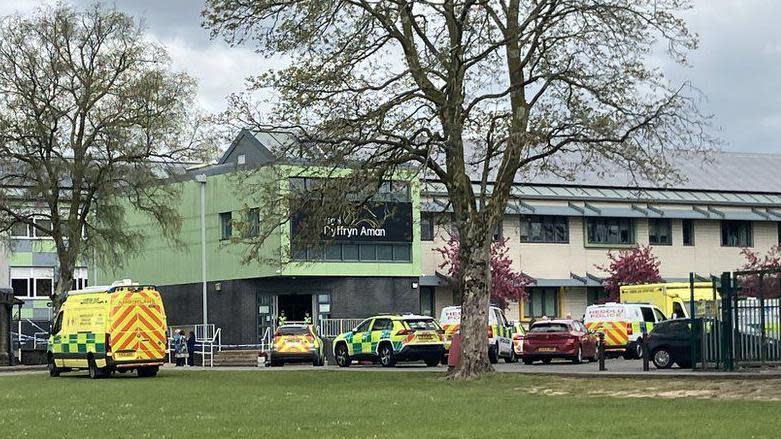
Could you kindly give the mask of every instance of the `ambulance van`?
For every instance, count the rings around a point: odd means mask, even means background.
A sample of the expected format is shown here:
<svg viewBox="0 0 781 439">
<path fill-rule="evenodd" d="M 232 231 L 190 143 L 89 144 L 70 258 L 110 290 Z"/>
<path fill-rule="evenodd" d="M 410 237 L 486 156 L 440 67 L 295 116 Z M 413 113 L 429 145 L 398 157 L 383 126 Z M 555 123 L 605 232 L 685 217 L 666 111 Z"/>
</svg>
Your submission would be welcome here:
<svg viewBox="0 0 781 439">
<path fill-rule="evenodd" d="M 491 363 L 497 363 L 501 357 L 508 363 L 517 362 L 518 358 L 513 347 L 514 325 L 507 320 L 502 309 L 495 306 L 490 306 L 488 314 L 489 320 L 489 324 L 487 329 L 488 355 Z M 461 306 L 449 306 L 442 309 L 439 322 L 445 333 L 445 346 L 448 352 L 454 335 L 460 330 L 461 316 Z"/>
<path fill-rule="evenodd" d="M 684 282 L 662 283 L 620 286 L 620 303 L 651 304 L 660 308 L 666 317 L 673 318 L 685 318 L 690 317 L 691 291 L 689 283 Z M 713 306 L 719 299 L 719 293 L 714 293 L 712 282 L 694 282 L 694 297 L 697 313 L 700 317 L 708 306 Z"/>
<path fill-rule="evenodd" d="M 47 352 L 49 374 L 55 378 L 62 372 L 88 369 L 90 378 L 101 378 L 116 371 L 121 372 L 136 370 L 140 377 L 154 377 L 165 360 L 167 341 L 167 321 L 161 297 L 155 286 L 134 284 L 129 280 L 115 282 L 110 286 L 98 286 L 68 292 L 53 322 Z"/>
</svg>

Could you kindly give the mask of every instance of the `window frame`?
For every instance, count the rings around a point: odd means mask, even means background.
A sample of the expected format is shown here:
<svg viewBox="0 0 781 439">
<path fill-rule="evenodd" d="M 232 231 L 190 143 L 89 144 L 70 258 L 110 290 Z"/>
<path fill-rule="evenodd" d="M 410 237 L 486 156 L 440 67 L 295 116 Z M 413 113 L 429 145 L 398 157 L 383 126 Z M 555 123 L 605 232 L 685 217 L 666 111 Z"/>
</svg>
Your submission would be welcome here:
<svg viewBox="0 0 781 439">
<path fill-rule="evenodd" d="M 434 217 L 433 213 L 427 212 L 420 212 L 420 237 L 421 241 L 433 241 L 435 236 L 434 231 Z"/>
<path fill-rule="evenodd" d="M 520 215 L 519 222 L 519 235 L 521 243 L 538 244 L 569 244 L 570 240 L 569 217 L 564 215 Z M 541 240 L 535 240 L 531 239 L 533 227 L 533 224 L 539 224 L 540 234 Z M 556 227 L 563 224 L 565 240 L 558 240 Z M 545 228 L 548 224 L 552 229 L 553 240 L 546 239 L 546 235 Z M 528 229 L 526 235 L 524 239 L 524 224 L 527 219 Z M 533 217 L 540 220 L 536 222 L 531 220 Z"/>
<path fill-rule="evenodd" d="M 232 214 L 231 210 L 226 212 L 219 212 L 220 228 L 220 241 L 224 241 L 232 239 L 233 234 L 232 219 Z"/>
<path fill-rule="evenodd" d="M 672 229 L 672 220 L 669 218 L 648 218 L 648 237 L 650 245 L 661 246 L 673 246 Z M 663 228 L 667 228 L 667 241 L 663 242 L 659 240 L 659 231 Z M 652 237 L 656 239 L 657 242 L 652 241 Z"/>
<path fill-rule="evenodd" d="M 754 230 L 752 221 L 744 220 L 721 220 L 720 231 L 721 229 L 721 247 L 731 247 L 735 248 L 748 247 L 754 247 Z M 726 243 L 729 239 L 728 233 L 736 230 L 729 230 L 730 226 L 747 226 L 747 231 L 746 235 L 747 241 L 746 243 L 740 242 L 740 232 L 738 229 L 737 243 L 733 244 Z"/>
<path fill-rule="evenodd" d="M 637 244 L 636 224 L 634 218 L 624 217 L 585 217 L 584 226 L 585 229 L 584 238 L 586 245 L 592 247 L 611 247 L 615 248 L 630 247 Z M 625 231 L 629 234 L 627 242 L 612 242 L 608 239 L 605 241 L 592 241 L 591 224 L 596 223 L 596 226 L 601 226 L 605 227 L 606 238 L 610 236 L 610 231 L 609 229 L 611 221 L 616 222 L 618 229 L 617 237 L 623 233 L 622 223 L 626 223 L 628 226 Z"/>
<path fill-rule="evenodd" d="M 682 245 L 684 246 L 691 247 L 695 246 L 695 223 L 693 219 L 682 219 L 681 223 L 682 235 Z M 687 230 L 688 229 L 689 241 L 687 244 Z"/>
</svg>

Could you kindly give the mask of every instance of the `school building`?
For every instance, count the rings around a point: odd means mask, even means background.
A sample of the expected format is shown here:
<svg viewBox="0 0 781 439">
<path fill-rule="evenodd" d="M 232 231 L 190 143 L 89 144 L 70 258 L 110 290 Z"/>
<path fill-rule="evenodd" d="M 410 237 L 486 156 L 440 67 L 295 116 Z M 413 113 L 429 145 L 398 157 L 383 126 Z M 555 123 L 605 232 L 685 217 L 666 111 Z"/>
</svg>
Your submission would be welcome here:
<svg viewBox="0 0 781 439">
<path fill-rule="evenodd" d="M 359 318 L 382 312 L 414 312 L 437 316 L 441 308 L 457 301 L 451 280 L 440 267 L 442 257 L 433 249 L 446 245 L 450 217 L 446 192 L 440 183 L 423 179 L 386 182 L 376 200 L 378 208 L 394 215 L 382 224 L 372 224 L 366 233 L 345 233 L 321 251 L 311 250 L 274 263 L 256 262 L 242 264 L 243 244 L 229 242 L 234 232 L 231 221 L 239 215 L 253 215 L 253 206 L 236 191 L 235 172 L 246 166 L 272 167 L 268 146 L 286 140 L 270 134 L 242 131 L 216 165 L 190 170 L 186 178 L 176 183 L 183 189 L 179 207 L 183 220 L 180 247 L 167 244 L 151 221 L 139 215 L 133 224 L 149 235 L 144 253 L 130 258 L 121 270 L 97 266 L 95 284 L 105 284 L 124 277 L 160 286 L 171 326 L 202 322 L 200 194 L 204 190 L 207 262 L 208 321 L 222 329 L 223 343 L 255 344 L 283 309 L 289 320 L 301 320 L 307 312 L 315 319 Z M 520 177 L 496 237 L 507 238 L 514 266 L 536 280 L 527 299 L 506 311 L 510 320 L 525 320 L 541 316 L 581 316 L 586 306 L 604 298 L 599 267 L 607 262 L 607 251 L 649 243 L 660 260 L 662 276 L 667 280 L 684 280 L 692 271 L 703 277 L 738 268 L 744 260 L 739 251 L 746 246 L 764 252 L 779 242 L 781 211 L 781 155 L 730 153 L 716 153 L 710 162 L 692 161 L 677 164 L 687 181 L 668 187 L 633 179 L 626 171 L 584 172 L 573 181 L 548 176 Z M 263 245 L 270 259 L 288 245 L 295 228 L 283 227 Z M 306 187 L 308 179 L 295 176 L 288 185 Z M 27 293 L 37 294 L 38 285 L 27 283 Z"/>
</svg>

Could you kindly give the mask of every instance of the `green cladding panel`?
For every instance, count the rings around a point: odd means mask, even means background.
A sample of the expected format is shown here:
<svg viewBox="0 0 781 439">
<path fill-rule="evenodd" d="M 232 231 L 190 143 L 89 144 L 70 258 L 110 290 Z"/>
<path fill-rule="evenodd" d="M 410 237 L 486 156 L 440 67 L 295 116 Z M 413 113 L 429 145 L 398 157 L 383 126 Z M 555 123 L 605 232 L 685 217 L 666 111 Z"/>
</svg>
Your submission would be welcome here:
<svg viewBox="0 0 781 439">
<path fill-rule="evenodd" d="M 206 188 L 206 217 L 207 279 L 212 281 L 282 276 L 420 276 L 420 243 L 419 228 L 414 225 L 419 223 L 420 209 L 419 184 L 417 179 L 410 179 L 410 192 L 413 209 L 413 238 L 410 262 L 293 262 L 282 259 L 281 254 L 287 254 L 290 240 L 288 226 L 279 227 L 263 245 L 260 252 L 262 261 L 241 262 L 247 245 L 220 240 L 220 213 L 231 212 L 235 215 L 243 209 L 253 207 L 249 201 L 243 199 L 236 187 L 239 181 L 230 174 L 207 176 Z M 139 213 L 132 213 L 129 222 L 132 227 L 143 230 L 145 235 L 145 250 L 141 254 L 129 256 L 122 268 L 98 267 L 97 278 L 92 284 L 107 284 L 117 279 L 130 278 L 137 281 L 163 285 L 194 283 L 201 281 L 200 183 L 193 180 L 175 183 L 181 187 L 181 196 L 177 207 L 183 219 L 180 235 L 181 246 L 163 239 L 161 230 L 149 216 Z M 281 187 L 287 188 L 287 181 L 280 182 Z M 262 173 L 254 178 L 265 178 Z"/>
</svg>

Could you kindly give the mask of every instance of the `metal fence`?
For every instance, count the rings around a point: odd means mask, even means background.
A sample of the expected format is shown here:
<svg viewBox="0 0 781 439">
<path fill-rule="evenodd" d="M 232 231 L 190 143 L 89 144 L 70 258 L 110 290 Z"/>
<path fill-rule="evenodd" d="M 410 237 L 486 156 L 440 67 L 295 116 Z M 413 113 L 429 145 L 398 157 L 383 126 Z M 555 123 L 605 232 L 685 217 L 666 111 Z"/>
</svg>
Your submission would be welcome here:
<svg viewBox="0 0 781 439">
<path fill-rule="evenodd" d="M 333 338 L 343 333 L 351 330 L 358 326 L 364 319 L 319 319 L 318 325 L 319 335 L 324 338 Z"/>
<path fill-rule="evenodd" d="M 692 356 L 695 360 L 695 367 L 707 368 L 712 367 L 730 370 L 741 367 L 776 365 L 781 365 L 781 270 L 767 270 L 724 272 L 720 278 L 713 278 L 714 292 L 714 299 L 704 307 L 691 307 L 692 331 Z"/>
</svg>

